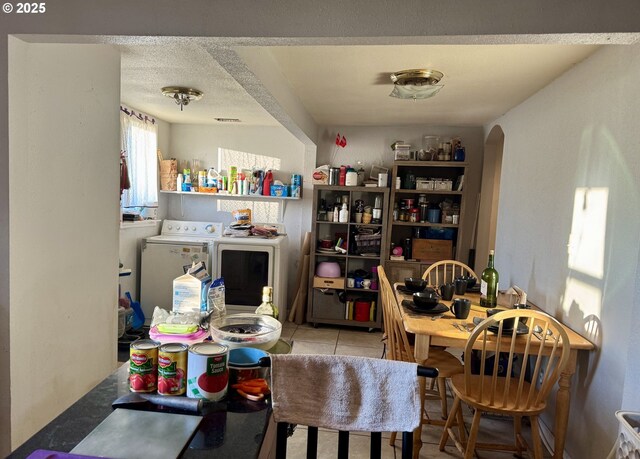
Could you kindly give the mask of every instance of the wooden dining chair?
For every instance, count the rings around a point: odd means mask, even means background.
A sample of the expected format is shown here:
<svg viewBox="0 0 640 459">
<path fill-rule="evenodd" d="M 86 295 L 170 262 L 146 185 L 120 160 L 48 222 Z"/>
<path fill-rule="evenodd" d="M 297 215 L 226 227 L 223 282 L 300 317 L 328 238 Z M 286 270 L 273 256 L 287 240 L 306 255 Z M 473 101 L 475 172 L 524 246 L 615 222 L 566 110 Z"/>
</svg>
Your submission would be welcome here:
<svg viewBox="0 0 640 459">
<path fill-rule="evenodd" d="M 380 459 L 382 454 L 381 432 L 399 429 L 403 431 L 402 459 L 413 459 L 413 429 L 420 424 L 420 414 L 417 404 L 419 400 L 418 377 L 437 377 L 438 369 L 401 362 L 388 362 L 384 360 L 353 356 L 331 355 L 274 355 L 260 359 L 260 366 L 271 367 L 271 382 L 273 415 L 276 422 L 276 459 L 286 459 L 288 438 L 291 424 L 307 426 L 306 458 L 318 457 L 318 428 L 338 430 L 337 459 L 349 459 L 349 431 L 366 432 L 370 428 L 381 429 L 370 432 L 370 459 Z"/>
<path fill-rule="evenodd" d="M 452 376 L 463 372 L 463 364 L 454 356 L 443 349 L 430 349 L 429 358 L 422 362 L 415 362 L 413 349 L 403 325 L 400 307 L 397 302 L 395 294 L 382 266 L 378 266 L 378 271 L 383 307 L 383 314 L 388 316 L 385 320 L 385 326 L 389 327 L 387 334 L 391 358 L 398 360 L 415 363 L 426 366 L 437 368 L 439 372 L 436 382 L 438 389 L 437 396 L 440 400 L 442 415 L 442 419 L 446 419 L 448 415 L 447 403 L 446 380 Z M 433 419 L 425 418 L 422 423 L 444 425 L 444 421 Z M 392 435 L 392 443 L 396 437 Z"/>
<path fill-rule="evenodd" d="M 463 453 L 465 459 L 472 459 L 475 450 L 484 449 L 506 451 L 513 451 L 519 455 L 525 450 L 530 449 L 522 435 L 521 422 L 523 417 L 530 417 L 534 458 L 542 459 L 543 455 L 537 416 L 545 409 L 549 394 L 569 361 L 570 349 L 568 336 L 562 326 L 552 317 L 542 312 L 522 309 L 504 311 L 493 315 L 477 325 L 467 340 L 464 352 L 465 362 L 471 362 L 473 349 L 480 352 L 479 374 L 472 374 L 471 365 L 466 363 L 464 373 L 451 377 L 451 385 L 455 394 L 455 399 L 438 447 L 443 451 L 450 435 L 459 450 Z M 484 411 L 514 417 L 514 445 L 503 445 L 477 442 L 481 416 Z M 452 427 L 454 420 L 462 420 L 461 406 L 463 402 L 476 410 L 466 442 L 463 424 L 458 425 L 460 438 L 456 438 Z M 527 318 L 525 327 L 520 318 Z M 493 355 L 493 367 L 488 363 Z M 517 365 L 522 366 L 518 374 Z M 499 375 L 498 367 L 502 368 Z"/>
<path fill-rule="evenodd" d="M 472 268 L 461 262 L 454 260 L 442 260 L 430 265 L 425 271 L 422 276 L 423 279 L 427 281 L 429 286 L 437 287 L 448 282 L 452 282 L 456 277 L 465 276 L 472 276 L 479 280 L 479 278 Z"/>
</svg>

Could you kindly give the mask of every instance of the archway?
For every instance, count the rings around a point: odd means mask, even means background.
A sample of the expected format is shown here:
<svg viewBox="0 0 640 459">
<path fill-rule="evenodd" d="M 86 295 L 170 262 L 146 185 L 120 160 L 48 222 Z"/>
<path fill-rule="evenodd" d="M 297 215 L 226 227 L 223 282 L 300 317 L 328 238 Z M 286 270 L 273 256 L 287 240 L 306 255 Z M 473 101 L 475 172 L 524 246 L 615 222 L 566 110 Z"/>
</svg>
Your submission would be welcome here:
<svg viewBox="0 0 640 459">
<path fill-rule="evenodd" d="M 480 200 L 478 211 L 477 226 L 475 234 L 475 249 L 475 258 L 473 267 L 476 272 L 481 272 L 486 266 L 489 250 L 495 249 L 497 221 L 504 140 L 504 133 L 500 125 L 495 125 L 489 133 L 485 141 Z"/>
</svg>

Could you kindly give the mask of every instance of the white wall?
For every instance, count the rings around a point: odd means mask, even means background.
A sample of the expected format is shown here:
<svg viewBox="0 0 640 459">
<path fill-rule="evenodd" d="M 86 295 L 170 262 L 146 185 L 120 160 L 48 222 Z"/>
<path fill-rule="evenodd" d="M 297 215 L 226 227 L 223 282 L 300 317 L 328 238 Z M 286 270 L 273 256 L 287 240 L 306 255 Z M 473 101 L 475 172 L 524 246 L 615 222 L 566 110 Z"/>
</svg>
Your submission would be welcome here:
<svg viewBox="0 0 640 459">
<path fill-rule="evenodd" d="M 504 130 L 505 139 L 496 249 L 496 264 L 502 287 L 514 282 L 528 291 L 530 300 L 580 333 L 590 337 L 597 346 L 597 351 L 580 357 L 574 385 L 566 451 L 575 459 L 605 457 L 615 440 L 617 424 L 614 413 L 617 409 L 640 411 L 640 364 L 637 357 L 640 308 L 637 283 L 640 242 L 640 158 L 638 154 L 640 107 L 636 102 L 640 99 L 640 45 L 604 48 L 495 122 Z M 577 190 L 589 188 L 587 199 L 576 199 Z M 600 192 L 609 193 L 603 202 L 597 201 Z M 588 215 L 584 224 L 573 215 Z M 544 420 L 552 426 L 550 411 Z"/>
<path fill-rule="evenodd" d="M 330 164 L 335 167 L 342 164 L 355 166 L 358 161 L 363 162 L 367 177 L 372 165 L 382 165 L 391 171 L 394 160 L 391 144 L 399 139 L 412 145 L 412 150 L 422 149 L 422 139 L 424 135 L 436 135 L 444 137 L 459 137 L 466 149 L 466 160 L 468 166 L 463 186 L 465 206 L 464 222 L 462 227 L 463 237 L 458 257 L 463 263 L 467 261 L 477 204 L 477 197 L 479 192 L 483 158 L 483 136 L 481 127 L 458 126 L 460 127 L 426 126 L 326 126 L 321 128 L 318 138 L 318 165 Z M 337 133 L 346 137 L 347 146 L 336 151 L 335 141 Z"/>
<path fill-rule="evenodd" d="M 10 367 L 3 390 L 11 390 L 11 447 L 15 448 L 112 371 L 116 361 L 117 280 L 119 151 L 119 94 L 120 54 L 109 46 L 28 44 L 10 37 L 9 46 L 9 99 L 10 273 Z"/>
<path fill-rule="evenodd" d="M 303 199 L 299 201 L 287 201 L 284 220 L 289 240 L 289 273 L 296 273 L 299 268 L 300 248 L 305 231 L 310 231 L 310 216 L 309 209 L 311 202 L 310 185 L 310 171 L 314 168 L 315 156 L 307 152 L 303 144 L 292 136 L 286 129 L 279 127 L 191 125 L 171 124 L 170 150 L 163 155 L 183 159 L 199 159 L 202 167 L 218 167 L 218 147 L 281 158 L 282 170 L 274 172 L 274 178 L 290 183 L 291 173 L 303 173 Z M 173 195 L 161 194 L 161 204 L 167 208 L 167 218 L 203 221 L 220 221 L 227 225 L 232 222 L 230 212 L 217 212 L 216 199 L 202 196 L 182 199 L 183 207 L 179 196 Z M 289 275 L 289 304 L 293 299 L 296 276 Z"/>
</svg>

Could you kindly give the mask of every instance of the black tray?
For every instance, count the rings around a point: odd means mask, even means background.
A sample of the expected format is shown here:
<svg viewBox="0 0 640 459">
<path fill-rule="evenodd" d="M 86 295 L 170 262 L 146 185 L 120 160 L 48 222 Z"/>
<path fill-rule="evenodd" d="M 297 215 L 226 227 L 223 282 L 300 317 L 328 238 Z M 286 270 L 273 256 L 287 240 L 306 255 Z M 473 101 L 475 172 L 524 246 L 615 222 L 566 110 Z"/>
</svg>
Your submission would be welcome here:
<svg viewBox="0 0 640 459">
<path fill-rule="evenodd" d="M 431 315 L 435 315 L 444 313 L 449 311 L 449 309 L 445 304 L 439 303 L 433 308 L 429 310 L 424 309 L 416 306 L 413 301 L 409 300 L 403 300 L 401 304 L 413 312 L 420 314 Z"/>
</svg>

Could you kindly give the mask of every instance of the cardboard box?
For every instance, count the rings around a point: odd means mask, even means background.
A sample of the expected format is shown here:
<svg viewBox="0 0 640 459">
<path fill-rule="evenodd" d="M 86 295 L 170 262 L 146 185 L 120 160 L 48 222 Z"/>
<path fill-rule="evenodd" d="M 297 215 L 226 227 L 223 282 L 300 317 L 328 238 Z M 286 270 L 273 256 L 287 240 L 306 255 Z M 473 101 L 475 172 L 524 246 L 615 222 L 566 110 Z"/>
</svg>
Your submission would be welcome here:
<svg viewBox="0 0 640 459">
<path fill-rule="evenodd" d="M 342 278 L 329 278 L 314 276 L 313 287 L 318 288 L 345 289 L 345 279 L 341 277 Z"/>
<path fill-rule="evenodd" d="M 312 177 L 312 184 L 325 185 L 329 183 L 329 172 L 330 166 L 328 165 L 318 166 L 313 172 Z"/>
<path fill-rule="evenodd" d="M 209 286 L 211 282 L 211 277 L 204 267 L 203 262 L 191 267 L 187 273 L 173 280 L 173 300 L 172 311 L 180 313 L 194 312 L 207 313 L 207 294 Z"/>
<path fill-rule="evenodd" d="M 424 262 L 434 262 L 448 259 L 452 259 L 452 252 L 453 242 L 450 240 L 422 239 L 412 239 L 412 257 L 417 260 Z"/>
<path fill-rule="evenodd" d="M 288 193 L 289 187 L 288 185 L 271 185 L 270 189 L 271 193 L 271 196 L 284 197 L 288 197 Z"/>
</svg>

